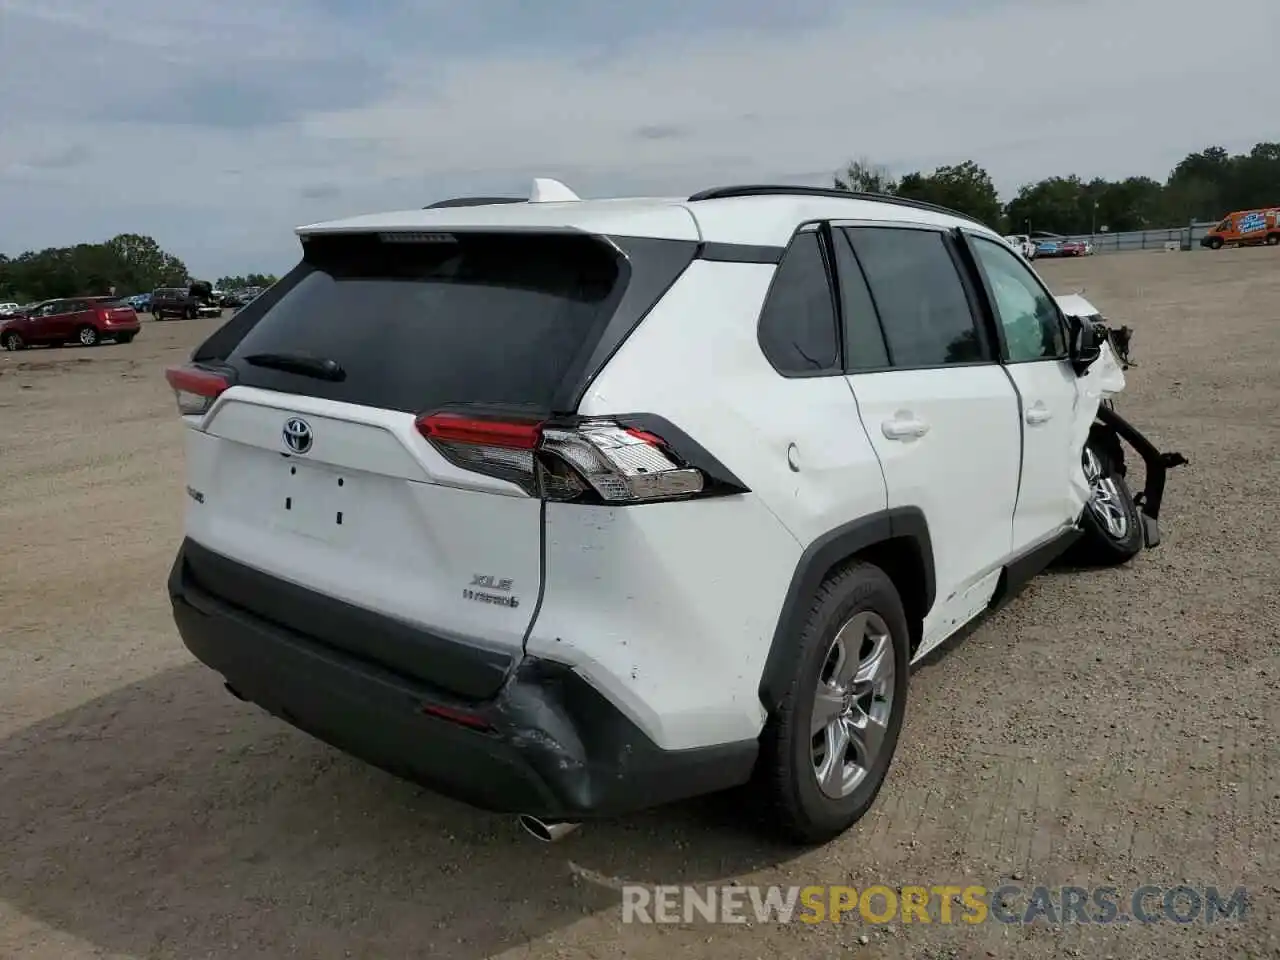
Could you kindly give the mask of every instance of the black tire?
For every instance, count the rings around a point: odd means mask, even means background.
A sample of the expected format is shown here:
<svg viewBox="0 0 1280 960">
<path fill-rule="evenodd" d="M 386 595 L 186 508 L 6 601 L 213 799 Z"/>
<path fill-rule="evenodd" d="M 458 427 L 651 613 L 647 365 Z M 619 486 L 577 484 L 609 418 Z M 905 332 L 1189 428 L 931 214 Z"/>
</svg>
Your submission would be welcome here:
<svg viewBox="0 0 1280 960">
<path fill-rule="evenodd" d="M 129 333 L 122 333 L 116 334 L 114 338 L 117 343 L 123 344 L 127 344 L 132 342 L 136 335 L 137 334 L 131 332 Z"/>
<path fill-rule="evenodd" d="M 86 347 L 96 346 L 100 344 L 101 339 L 96 328 L 89 325 L 84 325 L 76 330 L 75 338 L 77 342 Z"/>
<path fill-rule="evenodd" d="M 1212 250 L 1218 250 L 1222 248 L 1223 242 L 1220 237 L 1214 237 L 1209 240 L 1208 246 Z"/>
<path fill-rule="evenodd" d="M 21 335 L 14 331 L 9 331 L 4 334 L 3 339 L 3 345 L 6 350 L 11 351 L 17 351 L 25 349 L 26 345 Z"/>
<path fill-rule="evenodd" d="M 891 580 L 880 568 L 857 561 L 837 571 L 824 582 L 813 599 L 806 621 L 790 652 L 790 679 L 785 692 L 762 733 L 756 783 L 781 834 L 799 844 L 821 844 L 845 832 L 867 812 L 882 786 L 894 754 L 905 713 L 909 672 L 910 635 L 902 602 Z M 872 614 L 887 630 L 889 648 L 884 651 L 894 668 L 893 678 L 884 682 L 892 694 L 879 750 L 853 791 L 838 800 L 820 790 L 814 755 L 819 734 L 810 733 L 818 687 L 831 663 L 829 658 L 840 629 L 863 614 Z M 844 753 L 840 765 L 842 772 L 848 762 Z M 867 705 L 872 695 L 860 699 Z"/>
<path fill-rule="evenodd" d="M 198 314 L 196 308 L 191 307 L 186 309 L 185 315 L 185 319 L 190 320 L 196 319 Z"/>
<path fill-rule="evenodd" d="M 1124 528 L 1119 534 L 1099 516 L 1099 495 L 1096 491 L 1082 513 L 1080 525 L 1084 532 L 1065 559 L 1082 566 L 1109 567 L 1122 565 L 1141 552 L 1144 544 L 1143 524 L 1132 494 L 1127 484 L 1121 464 L 1121 453 L 1095 435 L 1085 447 L 1085 476 L 1094 485 L 1087 459 L 1092 453 L 1101 479 L 1108 482 L 1106 498 L 1110 499 L 1110 511 Z"/>
<path fill-rule="evenodd" d="M 1270 246 L 1280 245 L 1280 233 L 1273 233 L 1268 235 L 1265 242 Z"/>
</svg>

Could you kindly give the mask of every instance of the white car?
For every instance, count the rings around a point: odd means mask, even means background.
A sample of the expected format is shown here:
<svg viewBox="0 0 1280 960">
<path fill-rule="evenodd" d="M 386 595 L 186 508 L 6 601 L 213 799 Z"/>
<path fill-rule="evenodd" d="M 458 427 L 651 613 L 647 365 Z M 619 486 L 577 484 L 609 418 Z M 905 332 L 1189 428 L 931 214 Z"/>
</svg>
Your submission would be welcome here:
<svg viewBox="0 0 1280 960">
<path fill-rule="evenodd" d="M 545 841 L 582 823 L 754 781 L 786 836 L 808 843 L 835 837 L 866 813 L 886 777 L 906 711 L 910 665 L 1009 597 L 1069 547 L 1081 561 L 1118 565 L 1156 543 L 1165 472 L 1182 458 L 1160 453 L 1112 409 L 1110 398 L 1123 387 L 1127 328 L 1116 340 L 1081 297 L 1055 299 L 1030 267 L 986 226 L 926 203 L 799 187 L 734 187 L 671 199 L 578 200 L 564 185 L 539 180 L 529 201 L 448 205 L 303 226 L 301 263 L 166 374 L 186 426 L 186 531 L 168 585 L 183 642 L 239 696 L 359 757 L 482 808 L 509 812 Z M 1125 482 L 1123 440 L 1146 461 L 1146 487 L 1137 505 Z"/>
<path fill-rule="evenodd" d="M 1035 260 L 1037 252 L 1037 244 L 1027 235 L 1012 235 L 1004 237 L 1004 240 L 1016 251 L 1029 261 Z"/>
<path fill-rule="evenodd" d="M 0 302 L 0 316 L 7 316 L 18 312 L 20 308 L 19 304 L 15 302 Z"/>
</svg>

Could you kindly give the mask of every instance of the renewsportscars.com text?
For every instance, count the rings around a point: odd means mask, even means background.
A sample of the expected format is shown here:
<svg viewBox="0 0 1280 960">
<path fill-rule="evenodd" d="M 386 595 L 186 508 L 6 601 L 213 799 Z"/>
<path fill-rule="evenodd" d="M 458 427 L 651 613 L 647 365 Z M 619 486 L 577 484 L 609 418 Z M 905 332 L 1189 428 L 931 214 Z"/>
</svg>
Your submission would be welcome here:
<svg viewBox="0 0 1280 960">
<path fill-rule="evenodd" d="M 876 884 L 863 888 L 848 886 L 623 886 L 623 922 L 630 923 L 834 923 L 1015 924 L 1093 924 L 1214 923 L 1243 920 L 1250 908 L 1246 889 L 1240 886 L 1225 892 L 1213 887 L 1142 885 L 1128 892 L 1112 887 L 1002 885 L 994 888 L 970 884 L 892 887 Z"/>
</svg>

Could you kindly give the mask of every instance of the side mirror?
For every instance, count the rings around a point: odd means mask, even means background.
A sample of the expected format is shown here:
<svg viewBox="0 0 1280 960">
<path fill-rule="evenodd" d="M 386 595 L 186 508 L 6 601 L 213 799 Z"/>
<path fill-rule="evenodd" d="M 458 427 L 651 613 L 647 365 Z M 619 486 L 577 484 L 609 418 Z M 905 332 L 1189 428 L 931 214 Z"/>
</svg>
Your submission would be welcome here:
<svg viewBox="0 0 1280 960">
<path fill-rule="evenodd" d="M 1083 376 L 1091 365 L 1100 357 L 1104 334 L 1090 319 L 1073 316 L 1067 318 L 1070 339 L 1069 355 L 1076 376 Z"/>
</svg>

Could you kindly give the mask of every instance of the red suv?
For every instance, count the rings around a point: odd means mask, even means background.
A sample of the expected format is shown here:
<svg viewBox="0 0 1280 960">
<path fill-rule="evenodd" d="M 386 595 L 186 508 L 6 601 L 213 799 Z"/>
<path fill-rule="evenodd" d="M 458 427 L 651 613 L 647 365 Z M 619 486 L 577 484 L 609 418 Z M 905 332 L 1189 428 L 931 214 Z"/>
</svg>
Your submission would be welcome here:
<svg viewBox="0 0 1280 960">
<path fill-rule="evenodd" d="M 35 306 L 23 314 L 0 319 L 0 345 L 9 350 L 19 350 L 29 345 L 74 342 L 87 346 L 93 346 L 108 338 L 120 343 L 129 343 L 142 328 L 135 310 L 125 302 L 113 297 L 82 297 L 46 301 Z"/>
</svg>

